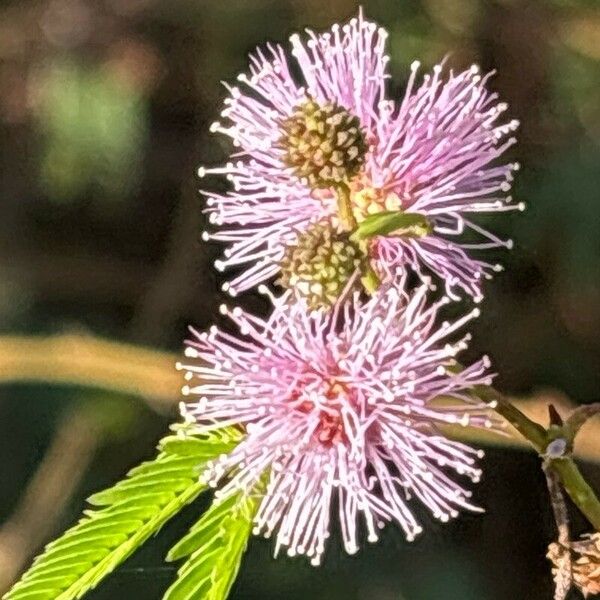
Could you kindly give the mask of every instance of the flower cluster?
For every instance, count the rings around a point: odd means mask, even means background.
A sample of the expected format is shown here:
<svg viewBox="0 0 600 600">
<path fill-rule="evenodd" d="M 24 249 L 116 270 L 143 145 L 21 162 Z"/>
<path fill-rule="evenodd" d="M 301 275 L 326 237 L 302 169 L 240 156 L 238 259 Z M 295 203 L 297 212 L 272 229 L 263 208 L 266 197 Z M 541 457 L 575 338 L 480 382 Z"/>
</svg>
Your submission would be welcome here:
<svg viewBox="0 0 600 600">
<path fill-rule="evenodd" d="M 239 76 L 240 87 L 230 86 L 222 116 L 211 128 L 230 137 L 236 150 L 226 166 L 200 169 L 200 175 L 225 174 L 233 188 L 225 194 L 205 191 L 212 230 L 202 236 L 229 244 L 216 268 L 237 267 L 236 276 L 224 286 L 232 295 L 256 286 L 269 297 L 274 309 L 268 318 L 259 318 L 239 308 L 221 308 L 240 331 L 236 334 L 214 327 L 204 334 L 193 330 L 182 369 L 186 375 L 184 414 L 206 432 L 235 424 L 244 434 L 236 449 L 208 464 L 202 478 L 217 489 L 216 498 L 255 493 L 267 478 L 254 520 L 255 532 L 275 537 L 276 549 L 306 556 L 319 565 L 330 533 L 331 509 L 334 505 L 346 552 L 356 552 L 363 536 L 374 542 L 381 527 L 394 521 L 411 541 L 422 529 L 410 506 L 415 498 L 442 522 L 457 516 L 460 509 L 479 510 L 459 478 L 479 480 L 478 451 L 448 437 L 445 425 L 494 428 L 498 425 L 476 391 L 491 384 L 487 357 L 468 365 L 460 364 L 455 356 L 466 347 L 470 335 L 459 332 L 479 312 L 478 308 L 451 322 L 438 320 L 444 305 L 464 295 L 480 301 L 483 281 L 500 267 L 471 255 L 472 250 L 510 245 L 471 220 L 471 214 L 522 209 L 507 196 L 517 164 L 496 161 L 515 140 L 511 135 L 518 123 L 501 119 L 506 107 L 487 88 L 489 75 L 481 76 L 475 67 L 456 74 L 441 64 L 417 81 L 418 62 L 413 65 L 404 96 L 398 103 L 387 96 L 386 33 L 361 15 L 320 35 L 308 31 L 308 40 L 291 37 L 293 65 L 280 45 L 270 45 L 251 56 L 250 72 Z M 272 279 L 286 291 L 277 299 L 264 284 Z M 429 299 L 437 279 L 444 281 L 445 293 Z M 468 230 L 480 238 L 468 245 L 460 236 Z"/>
<path fill-rule="evenodd" d="M 399 103 L 386 97 L 387 63 L 385 48 L 386 32 L 360 15 L 342 27 L 334 25 L 330 32 L 319 35 L 309 32 L 306 43 L 297 35 L 291 36 L 292 52 L 302 79 L 294 78 L 295 69 L 281 46 L 271 45 L 252 56 L 250 72 L 239 76 L 240 86 L 230 87 L 222 115 L 224 122 L 214 122 L 211 130 L 230 136 L 237 153 L 224 167 L 200 169 L 200 174 L 226 174 L 234 189 L 225 195 L 207 191 L 207 211 L 216 229 L 203 237 L 229 243 L 224 258 L 216 263 L 217 268 L 242 267 L 240 273 L 224 287 L 234 294 L 260 284 L 277 274 L 287 246 L 295 244 L 297 236 L 312 223 L 325 220 L 337 228 L 340 215 L 338 198 L 343 190 L 347 227 L 361 223 L 367 216 L 392 210 L 421 215 L 430 225 L 426 236 L 398 235 L 375 236 L 368 247 L 372 262 L 381 277 L 393 281 L 397 272 L 411 269 L 425 278 L 430 271 L 442 280 L 451 297 L 461 290 L 477 300 L 482 298 L 482 282 L 501 267 L 471 256 L 471 250 L 512 245 L 472 221 L 471 215 L 524 208 L 507 196 L 517 163 L 496 164 L 496 160 L 516 141 L 510 135 L 519 123 L 501 120 L 507 106 L 486 88 L 490 74 L 482 76 L 476 66 L 457 74 L 440 63 L 418 83 L 419 62 L 414 62 L 404 96 Z M 466 230 L 480 238 L 467 244 L 459 240 Z"/>
<path fill-rule="evenodd" d="M 275 300 L 273 313 L 266 321 L 238 309 L 221 308 L 239 328 L 240 338 L 214 327 L 207 333 L 196 333 L 187 343 L 186 356 L 197 360 L 182 367 L 191 383 L 183 391 L 199 398 L 185 411 L 208 430 L 238 423 L 247 434 L 236 449 L 208 466 L 204 476 L 213 486 L 226 476 L 232 477 L 219 493 L 224 497 L 233 491 L 254 489 L 265 471 L 270 470 L 269 484 L 255 519 L 256 531 L 269 536 L 276 529 L 276 547 L 286 546 L 290 555 L 305 553 L 318 565 L 329 533 L 330 506 L 335 500 L 346 551 L 353 554 L 359 547 L 358 514 L 362 517 L 369 541 L 377 541 L 377 530 L 390 520 L 398 523 L 410 541 L 422 530 L 407 504 L 412 496 L 420 500 L 436 518 L 445 521 L 458 515 L 458 509 L 476 510 L 468 491 L 447 476 L 448 470 L 476 481 L 481 477 L 474 460 L 482 453 L 443 436 L 438 426 L 452 424 L 493 427 L 485 405 L 469 394 L 473 386 L 490 384 L 485 358 L 459 371 L 454 355 L 466 346 L 468 335 L 452 343 L 447 340 L 466 322 L 478 314 L 477 309 L 453 323 L 435 326 L 438 309 L 449 299 L 426 305 L 427 289 L 423 286 L 411 296 L 392 287 L 363 304 L 357 294 L 331 311 L 308 311 L 302 302 L 288 303 L 286 298 Z M 438 406 L 431 401 L 442 398 Z"/>
</svg>

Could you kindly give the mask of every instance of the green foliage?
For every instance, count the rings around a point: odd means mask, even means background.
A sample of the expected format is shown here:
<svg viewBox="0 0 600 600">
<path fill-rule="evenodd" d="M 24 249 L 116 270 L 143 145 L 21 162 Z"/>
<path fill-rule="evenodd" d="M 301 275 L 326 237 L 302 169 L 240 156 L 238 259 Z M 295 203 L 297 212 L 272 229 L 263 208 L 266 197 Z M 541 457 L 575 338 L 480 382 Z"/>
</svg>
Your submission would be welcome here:
<svg viewBox="0 0 600 600">
<path fill-rule="evenodd" d="M 74 61 L 55 62 L 43 76 L 38 116 L 44 136 L 44 150 L 40 173 L 43 185 L 50 198 L 57 201 L 70 201 L 94 188 L 107 200 L 121 199 L 136 185 L 140 167 L 139 158 L 146 135 L 146 107 L 139 90 L 123 81 L 113 72 L 105 68 L 88 68 Z"/>
<path fill-rule="evenodd" d="M 187 557 L 187 560 L 179 571 L 177 581 L 167 590 L 164 600 L 191 600 L 201 598 L 207 600 L 225 600 L 236 577 L 247 542 L 252 530 L 252 520 L 257 507 L 257 496 L 245 496 L 241 494 L 234 494 L 219 502 L 215 502 L 184 538 L 173 547 L 167 556 L 167 560 L 171 561 Z"/>
<path fill-rule="evenodd" d="M 197 497 L 207 486 L 199 481 L 199 472 L 206 461 L 232 449 L 239 442 L 240 433 L 230 428 L 208 434 L 198 435 L 184 426 L 179 426 L 179 435 L 170 435 L 160 442 L 158 455 L 154 460 L 143 463 L 129 472 L 126 478 L 107 490 L 95 494 L 87 500 L 96 509 L 84 511 L 84 517 L 56 541 L 50 543 L 16 585 L 4 596 L 4 600 L 68 600 L 79 598 L 87 591 L 93 588 L 186 505 Z"/>
</svg>

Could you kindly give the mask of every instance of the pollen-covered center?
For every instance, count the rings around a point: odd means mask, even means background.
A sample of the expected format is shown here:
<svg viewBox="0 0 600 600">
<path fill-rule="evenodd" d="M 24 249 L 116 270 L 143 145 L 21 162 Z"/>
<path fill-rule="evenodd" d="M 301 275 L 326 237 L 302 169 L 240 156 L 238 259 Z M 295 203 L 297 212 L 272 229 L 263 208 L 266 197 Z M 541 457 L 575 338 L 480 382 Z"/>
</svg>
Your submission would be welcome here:
<svg viewBox="0 0 600 600">
<path fill-rule="evenodd" d="M 318 104 L 314 99 L 310 98 L 297 107 L 291 116 L 284 120 L 282 124 L 283 134 L 279 143 L 284 152 L 283 162 L 293 170 L 298 177 L 306 181 L 312 188 L 327 188 L 349 180 L 356 176 L 364 162 L 368 146 L 358 118 L 342 107 L 333 103 Z"/>
<path fill-rule="evenodd" d="M 325 382 L 323 388 L 319 393 L 306 394 L 295 392 L 290 400 L 295 409 L 304 414 L 312 421 L 312 440 L 328 448 L 339 443 L 346 443 L 347 439 L 342 412 L 343 405 L 350 401 L 350 395 L 346 386 L 333 379 Z"/>
<path fill-rule="evenodd" d="M 348 233 L 337 231 L 330 223 L 323 222 L 310 225 L 305 231 L 301 232 L 295 242 L 286 247 L 281 264 L 281 275 L 277 283 L 288 289 L 295 289 L 301 297 L 304 297 L 311 308 L 315 309 L 328 307 L 335 303 L 353 275 L 361 268 L 364 256 L 359 246 L 351 240 Z M 358 287 L 361 278 L 354 277 Z"/>
</svg>

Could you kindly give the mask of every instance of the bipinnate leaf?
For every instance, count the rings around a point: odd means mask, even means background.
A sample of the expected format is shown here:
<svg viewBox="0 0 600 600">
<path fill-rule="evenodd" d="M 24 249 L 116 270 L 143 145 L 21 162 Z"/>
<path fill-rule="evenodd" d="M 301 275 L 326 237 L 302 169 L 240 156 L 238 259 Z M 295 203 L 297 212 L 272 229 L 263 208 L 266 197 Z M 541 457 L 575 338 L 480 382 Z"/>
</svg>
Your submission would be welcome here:
<svg viewBox="0 0 600 600">
<path fill-rule="evenodd" d="M 180 431 L 161 440 L 157 457 L 131 470 L 124 479 L 111 488 L 93 495 L 88 501 L 95 508 L 85 511 L 82 519 L 62 536 L 48 545 L 42 554 L 36 558 L 30 568 L 5 596 L 3 600 L 70 600 L 79 598 L 94 587 L 185 506 L 196 498 L 207 486 L 199 480 L 199 473 L 206 461 L 232 449 L 239 442 L 240 434 L 236 429 L 229 428 L 199 435 L 187 426 L 175 426 Z"/>
</svg>

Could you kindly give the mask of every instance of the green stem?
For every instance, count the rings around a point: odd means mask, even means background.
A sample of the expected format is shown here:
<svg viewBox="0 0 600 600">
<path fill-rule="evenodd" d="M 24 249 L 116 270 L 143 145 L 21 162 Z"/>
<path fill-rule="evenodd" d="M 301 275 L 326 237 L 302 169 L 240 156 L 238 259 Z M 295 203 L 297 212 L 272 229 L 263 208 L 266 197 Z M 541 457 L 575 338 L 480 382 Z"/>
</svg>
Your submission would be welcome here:
<svg viewBox="0 0 600 600">
<path fill-rule="evenodd" d="M 483 386 L 476 387 L 476 395 L 493 406 L 494 410 L 508 421 L 524 437 L 531 442 L 539 454 L 544 452 L 548 443 L 546 431 L 542 426 L 530 419 L 516 407 L 509 402 L 498 392 L 491 387 Z"/>
<path fill-rule="evenodd" d="M 594 403 L 586 405 L 580 406 L 572 411 L 565 423 L 564 428 L 568 438 L 568 442 L 572 445 L 575 437 L 583 425 L 591 418 L 599 414 L 600 414 L 600 403 Z"/>
<path fill-rule="evenodd" d="M 553 459 L 548 461 L 551 467 L 558 476 L 563 487 L 570 497 L 573 502 L 585 516 L 594 527 L 596 531 L 600 531 L 600 503 L 594 491 L 585 480 L 575 463 L 571 458 L 566 457 L 564 458 Z"/>
<path fill-rule="evenodd" d="M 343 228 L 348 231 L 352 231 L 357 227 L 357 223 L 353 213 L 350 195 L 350 187 L 345 183 L 339 183 L 335 189 L 337 197 L 338 214 Z"/>
<path fill-rule="evenodd" d="M 568 456 L 557 458 L 548 458 L 547 463 L 559 477 L 561 484 L 573 502 L 596 530 L 600 532 L 600 501 L 592 489 L 585 480 L 572 458 Z M 554 439 L 543 427 L 530 419 L 508 401 L 497 391 L 485 386 L 478 386 L 477 391 L 478 396 L 493 406 L 495 411 L 503 417 L 521 433 L 535 448 L 539 454 L 544 455 L 548 444 Z"/>
</svg>

